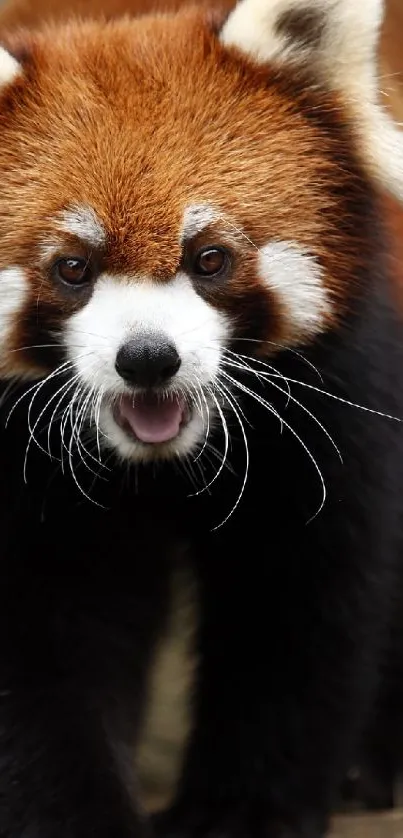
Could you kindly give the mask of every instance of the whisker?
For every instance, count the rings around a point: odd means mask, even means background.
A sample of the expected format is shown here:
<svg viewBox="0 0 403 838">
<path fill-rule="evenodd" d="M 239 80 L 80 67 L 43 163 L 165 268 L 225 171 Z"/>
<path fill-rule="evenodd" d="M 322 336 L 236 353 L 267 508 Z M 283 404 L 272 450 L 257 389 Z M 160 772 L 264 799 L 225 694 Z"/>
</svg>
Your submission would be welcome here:
<svg viewBox="0 0 403 838">
<path fill-rule="evenodd" d="M 196 495 L 198 487 L 195 478 L 191 463 L 188 457 L 183 458 L 185 459 L 177 460 L 175 461 L 177 466 L 183 469 L 187 478 L 192 486 Z"/>
<path fill-rule="evenodd" d="M 208 460 L 209 464 L 213 466 L 212 459 L 211 461 L 211 456 L 215 457 L 217 459 L 221 462 L 222 458 L 222 451 L 220 451 L 213 445 L 209 442 L 207 446 L 204 454 L 204 458 Z M 227 463 L 226 461 L 225 467 L 233 476 L 237 476 L 234 469 L 227 458 Z M 208 457 L 207 458 L 207 454 L 212 455 Z"/>
<path fill-rule="evenodd" d="M 69 416 L 70 403 L 68 402 L 62 414 L 60 422 L 60 443 L 61 459 L 61 463 L 62 473 L 65 473 L 64 469 L 65 465 L 64 454 L 65 452 L 68 456 L 68 447 L 65 441 L 65 436 L 68 418 Z"/>
<path fill-rule="evenodd" d="M 40 413 L 36 421 L 33 430 L 31 426 L 31 412 L 35 401 L 42 387 L 47 380 L 47 379 L 36 389 L 30 401 L 28 409 L 27 418 L 28 428 L 30 435 L 26 452 L 27 457 L 29 447 L 32 439 L 38 446 L 45 454 L 49 453 L 37 442 L 35 435 L 35 431 L 41 418 L 58 394 L 63 391 L 65 387 L 80 377 L 80 373 L 77 372 L 74 376 L 66 381 L 49 399 Z M 76 361 L 84 357 L 87 357 L 88 353 L 82 353 L 81 355 L 77 356 Z M 66 392 L 70 389 L 69 385 Z M 73 364 L 75 362 L 69 362 Z"/>
<path fill-rule="evenodd" d="M 28 351 L 34 349 L 57 348 L 61 349 L 61 345 L 58 343 L 51 343 L 49 344 L 33 344 L 15 348 L 10 350 L 10 354 L 19 352 L 24 351 Z M 70 343 L 69 348 L 86 349 L 88 352 L 88 348 L 83 344 L 71 345 Z M 95 348 L 94 346 L 90 349 Z"/>
<path fill-rule="evenodd" d="M 203 444 L 198 454 L 194 459 L 195 463 L 199 461 L 203 455 L 207 444 L 210 433 L 210 412 L 208 402 L 205 394 L 202 387 L 200 385 L 200 394 L 203 400 L 204 405 L 206 413 L 206 429 Z M 203 416 L 203 411 L 201 401 L 200 403 L 200 412 Z"/>
<path fill-rule="evenodd" d="M 69 415 L 70 420 L 72 445 L 75 440 L 78 455 L 82 463 L 95 476 L 95 472 L 90 468 L 83 455 L 83 450 L 85 453 L 85 448 L 80 439 L 80 431 L 86 414 L 86 410 L 92 395 L 92 388 L 88 391 L 83 387 L 74 393 L 70 402 Z"/>
<path fill-rule="evenodd" d="M 236 501 L 228 514 L 221 523 L 215 526 L 212 531 L 215 531 L 225 525 L 237 508 L 243 496 L 249 473 L 249 451 L 247 439 L 241 416 L 237 406 L 229 390 L 222 382 L 215 381 L 215 386 L 219 393 L 221 393 L 232 409 L 239 425 L 243 440 L 245 451 L 245 470 L 241 488 Z"/>
<path fill-rule="evenodd" d="M 23 470 L 24 482 L 27 483 L 27 467 L 29 451 L 33 441 L 41 451 L 47 455 L 48 453 L 46 449 L 42 446 L 36 438 L 35 433 L 37 427 L 42 417 L 55 398 L 62 392 L 62 396 L 63 398 L 73 385 L 79 374 L 76 374 L 73 378 L 66 382 L 50 397 L 42 409 L 33 426 L 30 419 L 33 402 L 37 394 L 37 391 L 32 398 L 29 406 L 27 419 L 29 436 L 25 452 Z M 60 403 L 59 400 L 57 407 Z"/>
<path fill-rule="evenodd" d="M 74 435 L 72 431 L 68 447 L 68 456 L 70 471 L 76 486 L 85 499 L 99 508 L 106 509 L 104 505 L 95 500 L 84 490 L 79 481 L 75 472 L 73 456 L 72 449 L 74 441 Z"/>
<path fill-rule="evenodd" d="M 48 445 L 47 450 L 48 456 L 52 458 L 51 447 L 51 432 L 55 416 L 58 410 L 60 405 L 67 394 L 69 388 L 65 389 L 67 390 L 62 390 L 62 394 L 55 407 L 52 413 L 50 421 L 48 425 L 48 431 L 47 435 Z M 74 386 L 75 381 L 78 377 L 78 373 L 74 378 L 69 380 L 71 386 Z M 63 413 L 60 415 L 63 416 Z"/>
<path fill-rule="evenodd" d="M 222 426 L 224 434 L 224 450 L 221 463 L 214 476 L 207 485 L 197 492 L 196 491 L 196 496 L 202 492 L 210 488 L 221 474 L 225 465 L 227 459 L 229 444 L 229 435 L 227 423 L 219 402 L 213 390 L 211 388 L 210 394 L 216 406 Z"/>
<path fill-rule="evenodd" d="M 13 405 L 6 419 L 5 428 L 8 426 L 10 419 L 18 405 L 20 404 L 23 399 L 36 389 L 40 390 L 45 385 L 53 378 L 64 374 L 67 370 L 73 366 L 73 362 L 69 360 L 65 362 L 54 370 L 44 379 L 40 379 L 34 383 L 31 387 L 22 394 Z"/>
<path fill-rule="evenodd" d="M 0 407 L 2 407 L 10 397 L 14 390 L 20 386 L 20 380 L 11 379 L 8 383 L 0 397 Z"/>
<path fill-rule="evenodd" d="M 304 405 L 291 394 L 290 388 L 288 382 L 288 389 L 287 393 L 268 376 L 265 379 L 267 383 L 278 391 L 288 396 L 287 404 L 291 401 L 303 411 L 307 415 L 312 419 L 328 439 L 335 450 L 339 458 L 341 463 L 343 463 L 343 459 L 339 448 L 328 431 L 316 416 Z M 250 390 L 250 388 L 246 388 L 249 395 L 253 397 L 255 396 L 254 391 Z M 230 376 L 228 376 L 232 384 L 238 384 L 238 382 Z M 284 378 L 280 376 L 281 380 Z M 280 419 L 283 421 L 281 416 Z"/>
<path fill-rule="evenodd" d="M 401 423 L 403 419 L 387 413 L 356 403 L 332 393 L 321 389 L 307 383 L 287 377 L 287 379 L 290 383 L 302 386 L 327 397 L 335 400 L 347 406 L 352 407 L 376 416 Z"/>
<path fill-rule="evenodd" d="M 205 475 L 203 467 L 201 461 L 192 460 L 192 468 L 193 472 L 195 467 L 199 470 L 201 480 L 203 484 L 202 488 L 197 491 L 192 493 L 190 497 L 198 496 L 197 495 L 204 491 L 208 491 L 210 489 L 206 483 Z"/>
<path fill-rule="evenodd" d="M 269 410 L 274 415 L 280 418 L 282 424 L 291 434 L 301 446 L 312 463 L 318 475 L 320 481 L 322 492 L 322 499 L 318 509 L 314 515 L 307 521 L 307 524 L 311 523 L 321 512 L 325 503 L 327 494 L 325 482 L 320 468 L 315 458 L 306 444 L 294 429 L 282 416 L 280 417 L 278 413 L 270 403 L 265 399 L 234 379 L 230 382 L 235 385 L 240 389 L 255 400 L 262 406 Z M 229 377 L 225 372 L 221 373 L 226 377 Z"/>
<path fill-rule="evenodd" d="M 84 335 L 90 337 L 96 337 L 100 339 L 105 341 L 109 341 L 111 337 L 97 333 L 92 332 L 85 330 L 79 329 L 76 327 L 71 326 L 70 325 L 69 330 L 78 334 Z"/>
<path fill-rule="evenodd" d="M 101 388 L 98 394 L 94 415 L 96 430 L 96 440 L 99 460 L 101 460 L 100 432 L 100 414 L 101 408 L 104 392 L 104 388 Z M 107 468 L 107 467 L 104 463 L 104 467 Z"/>
<path fill-rule="evenodd" d="M 257 370 L 255 370 L 249 363 L 246 368 L 243 364 L 247 361 L 246 360 L 247 356 L 238 355 L 238 353 L 230 352 L 236 358 L 240 357 L 241 361 L 236 367 L 245 371 L 250 372 L 257 376 L 259 381 L 265 380 L 265 373 Z M 286 378 L 272 365 L 265 363 L 264 366 L 271 370 L 277 375 L 282 378 L 287 389 L 288 398 L 285 406 L 287 409 L 291 396 L 291 389 L 289 384 Z M 224 359 L 222 360 L 231 366 L 234 365 L 234 362 L 229 362 Z M 226 350 L 227 352 L 230 350 Z"/>
<path fill-rule="evenodd" d="M 90 414 L 90 424 L 92 415 L 94 400 L 94 395 L 96 391 L 96 387 L 95 383 L 88 393 L 87 396 L 82 399 L 80 404 L 77 404 L 76 418 L 75 427 L 73 431 L 76 436 L 76 441 L 78 449 L 82 450 L 94 463 L 102 469 L 108 470 L 102 461 L 100 455 L 98 459 L 90 452 L 82 440 L 82 432 L 85 419 L 88 414 L 88 406 L 92 400 L 92 404 Z M 90 472 L 100 479 L 105 480 L 106 478 L 101 475 L 99 470 L 95 473 L 83 457 L 82 461 Z"/>
<path fill-rule="evenodd" d="M 295 349 L 284 344 L 280 344 L 272 341 L 259 339 L 248 338 L 244 338 L 237 338 L 237 342 L 243 342 L 271 346 L 282 351 L 287 352 L 294 355 L 311 369 L 323 384 L 323 376 L 315 365 L 308 359 L 304 356 L 302 352 Z M 264 365 L 264 362 L 260 359 L 246 357 L 250 360 Z"/>
</svg>

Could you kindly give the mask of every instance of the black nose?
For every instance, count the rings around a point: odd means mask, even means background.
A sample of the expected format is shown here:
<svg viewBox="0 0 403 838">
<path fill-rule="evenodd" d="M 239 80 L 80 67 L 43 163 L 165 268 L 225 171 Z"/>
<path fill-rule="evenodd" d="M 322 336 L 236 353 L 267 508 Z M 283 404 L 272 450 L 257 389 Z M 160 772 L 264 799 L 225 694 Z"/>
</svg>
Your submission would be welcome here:
<svg viewBox="0 0 403 838">
<path fill-rule="evenodd" d="M 148 388 L 162 384 L 175 375 L 181 364 L 181 360 L 175 347 L 164 335 L 150 333 L 137 336 L 122 345 L 116 356 L 115 367 L 118 373 L 126 382 L 141 387 Z"/>
</svg>

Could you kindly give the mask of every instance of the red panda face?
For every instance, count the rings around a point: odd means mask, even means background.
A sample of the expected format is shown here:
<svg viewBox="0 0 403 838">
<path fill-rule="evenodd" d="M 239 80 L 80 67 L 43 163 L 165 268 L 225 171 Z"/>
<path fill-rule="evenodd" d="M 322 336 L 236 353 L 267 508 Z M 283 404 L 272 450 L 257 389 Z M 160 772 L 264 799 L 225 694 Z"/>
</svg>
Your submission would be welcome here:
<svg viewBox="0 0 403 838">
<path fill-rule="evenodd" d="M 248 2 L 253 14 L 254 0 L 243 0 L 218 34 L 198 12 L 106 24 L 77 24 L 45 32 L 11 44 L 0 55 L 0 241 L 0 335 L 3 376 L 68 376 L 71 399 L 78 399 L 91 424 L 99 425 L 107 442 L 125 459 L 144 460 L 185 456 L 202 444 L 211 423 L 220 418 L 226 393 L 225 365 L 232 352 L 265 355 L 310 343 L 338 323 L 353 296 L 361 293 L 363 270 L 374 256 L 365 203 L 372 186 L 365 171 L 365 138 L 360 142 L 343 95 L 308 63 L 305 52 L 316 49 L 319 35 L 301 30 L 282 1 L 272 34 L 290 50 L 295 32 L 305 60 L 283 63 L 261 54 L 237 19 Z M 320 33 L 327 21 L 317 18 Z"/>
</svg>

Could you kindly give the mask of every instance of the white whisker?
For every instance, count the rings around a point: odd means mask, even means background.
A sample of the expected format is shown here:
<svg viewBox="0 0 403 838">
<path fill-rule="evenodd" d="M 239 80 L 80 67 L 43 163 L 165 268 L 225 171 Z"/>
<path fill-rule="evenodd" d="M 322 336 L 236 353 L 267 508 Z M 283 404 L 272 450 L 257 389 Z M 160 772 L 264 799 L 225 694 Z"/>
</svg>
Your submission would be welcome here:
<svg viewBox="0 0 403 838">
<path fill-rule="evenodd" d="M 224 434 L 224 451 L 222 456 L 222 460 L 214 476 L 207 485 L 194 494 L 199 495 L 203 491 L 210 489 L 210 488 L 221 474 L 226 463 L 229 446 L 229 435 L 227 423 L 223 412 L 216 396 L 211 388 L 210 394 L 216 406 L 222 426 Z"/>
<path fill-rule="evenodd" d="M 53 401 L 58 395 L 61 392 L 67 387 L 66 393 L 70 388 L 71 383 L 79 378 L 79 373 L 76 373 L 73 377 L 67 380 L 49 399 L 40 413 L 33 428 L 31 426 L 31 412 L 35 401 L 43 385 L 50 380 L 50 376 L 46 379 L 36 388 L 28 406 L 27 420 L 30 436 L 26 452 L 27 457 L 29 447 L 32 440 L 38 445 L 39 449 L 43 451 L 46 455 L 48 453 L 40 444 L 35 437 L 35 431 L 43 415 Z M 82 353 L 78 358 L 86 357 L 88 353 Z M 73 362 L 68 362 L 72 365 L 73 365 Z"/>
<path fill-rule="evenodd" d="M 237 342 L 242 342 L 262 345 L 274 347 L 282 352 L 290 353 L 294 355 L 311 369 L 323 384 L 323 376 L 314 364 L 304 356 L 302 352 L 295 349 L 296 348 L 289 347 L 285 344 L 281 344 L 271 341 L 259 339 L 247 338 L 237 338 Z M 264 365 L 264 362 L 254 357 L 249 359 Z"/>
<path fill-rule="evenodd" d="M 249 363 L 245 367 L 246 360 L 250 360 L 246 356 L 233 352 L 230 353 L 237 359 L 241 359 L 236 368 L 252 373 L 257 377 L 259 381 L 266 381 L 266 376 L 264 372 L 254 369 Z M 285 406 L 287 409 L 291 396 L 291 389 L 287 380 L 273 365 L 265 363 L 264 365 L 282 379 L 287 389 L 288 399 Z M 234 361 L 226 361 L 223 358 L 223 362 L 230 365 L 234 365 Z M 230 350 L 226 350 L 226 352 L 230 352 Z"/>
<path fill-rule="evenodd" d="M 393 415 L 379 411 L 351 401 L 330 392 L 326 391 L 304 382 L 287 377 L 287 380 L 292 384 L 296 384 L 333 399 L 347 406 L 352 407 L 376 416 L 398 422 L 403 422 L 403 417 L 397 417 Z"/>
<path fill-rule="evenodd" d="M 104 505 L 95 500 L 84 490 L 79 481 L 76 474 L 74 466 L 73 454 L 72 449 L 74 441 L 74 434 L 72 430 L 68 447 L 68 457 L 71 475 L 72 475 L 74 482 L 79 491 L 83 496 L 86 499 L 91 503 L 100 508 L 105 509 Z M 99 475 L 95 475 L 96 478 Z"/>
<path fill-rule="evenodd" d="M 21 402 L 25 398 L 36 389 L 40 390 L 47 383 L 55 377 L 62 375 L 69 369 L 73 367 L 72 361 L 68 360 L 54 370 L 43 379 L 40 379 L 21 395 L 13 405 L 6 419 L 5 427 L 7 428 L 12 415 L 17 407 Z"/>
<path fill-rule="evenodd" d="M 341 463 L 343 463 L 343 459 L 340 450 L 330 434 L 317 417 L 304 405 L 291 394 L 289 380 L 288 381 L 288 388 L 287 392 L 272 380 L 272 376 L 265 376 L 266 383 L 267 383 L 278 391 L 288 396 L 287 404 L 291 401 L 302 410 L 305 414 L 309 416 L 312 420 L 328 439 L 335 450 L 339 458 Z M 249 395 L 255 397 L 254 391 L 249 388 L 246 388 Z M 230 376 L 228 376 L 232 384 L 238 385 L 238 382 Z M 282 381 L 284 377 L 280 375 L 279 377 Z M 279 420 L 283 421 L 281 416 Z M 275 374 L 277 378 L 277 370 Z"/>
<path fill-rule="evenodd" d="M 220 524 L 216 525 L 212 530 L 215 531 L 225 525 L 237 508 L 242 498 L 247 482 L 249 470 L 249 451 L 247 439 L 240 412 L 228 388 L 221 382 L 216 381 L 215 386 L 218 391 L 229 404 L 236 418 L 241 431 L 245 450 L 245 470 L 241 488 L 236 501 L 228 514 Z"/>
<path fill-rule="evenodd" d="M 299 443 L 312 463 L 319 478 L 322 490 L 322 499 L 318 509 L 312 517 L 307 522 L 307 524 L 311 523 L 321 512 L 325 503 L 327 494 L 325 482 L 320 468 L 314 456 L 306 444 L 294 429 L 283 417 L 279 417 L 278 412 L 274 409 L 273 405 L 265 399 L 234 379 L 222 370 L 222 375 L 229 379 L 231 384 L 236 386 L 249 396 L 256 400 L 259 404 L 267 409 L 274 415 L 280 418 L 283 425 Z"/>
<path fill-rule="evenodd" d="M 50 406 L 55 398 L 62 392 L 62 399 L 70 389 L 78 378 L 78 373 L 73 378 L 64 383 L 48 400 L 40 412 L 33 426 L 31 423 L 31 413 L 34 400 L 39 390 L 34 393 L 29 405 L 27 419 L 29 435 L 25 452 L 23 469 L 24 481 L 27 484 L 27 466 L 29 451 L 33 441 L 41 451 L 47 455 L 48 451 L 40 444 L 35 435 L 36 430 L 42 417 Z M 59 400 L 57 407 L 59 406 L 60 402 Z M 48 439 L 49 437 L 49 430 L 48 432 Z"/>
</svg>

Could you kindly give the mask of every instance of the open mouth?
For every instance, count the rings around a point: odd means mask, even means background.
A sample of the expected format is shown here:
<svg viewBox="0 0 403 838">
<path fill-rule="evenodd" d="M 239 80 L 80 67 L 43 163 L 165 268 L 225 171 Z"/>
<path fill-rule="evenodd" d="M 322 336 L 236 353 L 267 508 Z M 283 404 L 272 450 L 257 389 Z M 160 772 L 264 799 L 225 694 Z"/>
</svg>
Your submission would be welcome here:
<svg viewBox="0 0 403 838">
<path fill-rule="evenodd" d="M 113 413 L 116 423 L 133 439 L 142 443 L 153 445 L 172 441 L 180 434 L 181 430 L 190 420 L 190 411 L 184 399 L 178 396 L 164 396 L 152 392 L 145 394 L 123 395 L 116 404 Z"/>
</svg>

